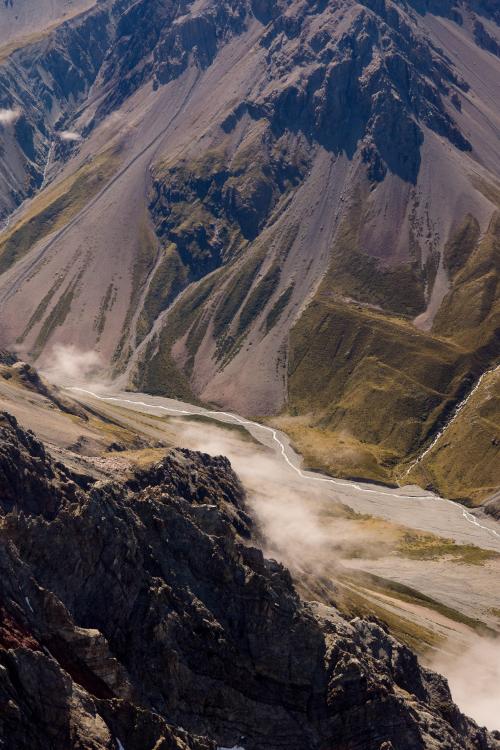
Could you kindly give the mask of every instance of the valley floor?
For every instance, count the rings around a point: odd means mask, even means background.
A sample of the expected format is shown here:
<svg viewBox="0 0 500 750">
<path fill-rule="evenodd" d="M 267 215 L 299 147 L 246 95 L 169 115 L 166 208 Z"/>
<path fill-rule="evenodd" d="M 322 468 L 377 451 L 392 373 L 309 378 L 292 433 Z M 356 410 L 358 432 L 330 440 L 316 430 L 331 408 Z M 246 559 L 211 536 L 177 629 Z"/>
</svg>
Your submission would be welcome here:
<svg viewBox="0 0 500 750">
<path fill-rule="evenodd" d="M 302 597 L 336 605 L 352 615 L 373 616 L 386 623 L 397 637 L 418 651 L 427 664 L 438 666 L 453 681 L 453 666 L 480 643 L 485 650 L 498 648 L 494 640 L 500 632 L 500 592 L 496 584 L 500 575 L 500 525 L 477 509 L 473 511 L 415 487 L 391 488 L 337 479 L 301 470 L 301 462 L 283 433 L 224 412 L 213 413 L 188 403 L 136 393 L 65 389 L 65 398 L 84 409 L 87 419 L 63 412 L 41 394 L 28 390 L 14 378 L 0 381 L 0 407 L 14 414 L 24 427 L 32 428 L 49 446 L 54 455 L 75 469 L 100 476 L 119 475 L 161 459 L 167 446 L 175 445 L 228 457 L 246 489 L 249 505 L 258 524 L 265 553 L 289 566 Z M 483 687 L 479 683 L 472 693 L 481 694 Z M 466 697 L 461 707 L 471 712 Z"/>
</svg>

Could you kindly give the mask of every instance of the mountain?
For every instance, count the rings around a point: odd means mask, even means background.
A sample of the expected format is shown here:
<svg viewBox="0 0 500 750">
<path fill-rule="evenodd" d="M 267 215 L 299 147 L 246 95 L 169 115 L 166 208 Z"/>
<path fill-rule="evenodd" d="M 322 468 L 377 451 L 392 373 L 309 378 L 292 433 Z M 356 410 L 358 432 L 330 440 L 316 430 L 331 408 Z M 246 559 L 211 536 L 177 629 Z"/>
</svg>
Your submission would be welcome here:
<svg viewBox="0 0 500 750">
<path fill-rule="evenodd" d="M 272 750 L 327 747 L 382 750 L 495 750 L 499 739 L 463 716 L 452 701 L 445 679 L 421 667 L 412 651 L 392 638 L 380 623 L 342 616 L 335 608 L 299 599 L 287 570 L 253 545 L 259 539 L 246 509 L 243 489 L 226 458 L 177 449 L 166 450 L 162 459 L 127 476 L 114 475 L 110 465 L 106 478 L 68 468 L 75 454 L 65 450 L 56 462 L 53 452 L 4 411 L 0 416 L 0 695 L 0 737 L 6 750 L 77 748 L 84 750 L 215 750 L 223 747 Z"/>
<path fill-rule="evenodd" d="M 0 96 L 3 144 L 0 167 L 3 180 L 0 207 L 6 225 L 0 239 L 1 346 L 15 346 L 42 365 L 50 362 L 55 344 L 99 353 L 103 368 L 131 388 L 218 404 L 245 414 L 270 419 L 288 432 L 311 466 L 382 481 L 416 482 L 468 502 L 481 502 L 498 488 L 500 403 L 499 374 L 500 153 L 499 144 L 500 16 L 494 0 L 317 0 L 197 0 L 193 3 L 159 0 L 102 0 L 92 7 L 41 4 L 47 24 L 34 39 L 0 49 Z M 438 435 L 487 371 L 474 398 L 482 405 L 469 419 L 471 403 Z M 51 20 L 63 6 L 70 17 Z"/>
<path fill-rule="evenodd" d="M 29 0 L 3 0 L 0 10 L 0 41 L 8 47 L 3 54 L 15 50 L 44 36 L 62 21 L 67 20 L 86 9 L 95 5 L 95 0 L 40 0 L 34 3 Z"/>
</svg>

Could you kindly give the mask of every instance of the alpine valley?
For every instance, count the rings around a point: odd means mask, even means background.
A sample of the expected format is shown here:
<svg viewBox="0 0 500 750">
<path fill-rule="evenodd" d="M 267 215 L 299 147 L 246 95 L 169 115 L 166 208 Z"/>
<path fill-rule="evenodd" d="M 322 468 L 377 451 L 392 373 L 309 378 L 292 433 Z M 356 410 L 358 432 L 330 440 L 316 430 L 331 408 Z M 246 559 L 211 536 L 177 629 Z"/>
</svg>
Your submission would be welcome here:
<svg viewBox="0 0 500 750">
<path fill-rule="evenodd" d="M 485 712 L 460 692 L 457 659 L 478 641 L 488 643 L 485 671 L 500 653 L 500 3 L 489 0 L 0 0 L 0 580 L 0 749 L 10 750 L 494 750 L 500 737 L 461 715 L 435 665 L 449 676 L 455 700 L 493 730 Z"/>
</svg>

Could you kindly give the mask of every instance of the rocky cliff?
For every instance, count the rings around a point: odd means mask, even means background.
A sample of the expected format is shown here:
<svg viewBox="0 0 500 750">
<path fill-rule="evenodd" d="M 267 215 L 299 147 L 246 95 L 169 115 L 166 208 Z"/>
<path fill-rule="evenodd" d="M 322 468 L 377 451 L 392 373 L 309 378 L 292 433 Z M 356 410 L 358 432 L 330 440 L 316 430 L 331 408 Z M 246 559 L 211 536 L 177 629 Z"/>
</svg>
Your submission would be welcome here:
<svg viewBox="0 0 500 750">
<path fill-rule="evenodd" d="M 355 619 L 347 622 L 335 609 L 300 601 L 285 569 L 259 552 L 241 486 L 226 459 L 182 450 L 171 450 L 162 461 L 126 480 L 95 481 L 90 477 L 73 475 L 63 464 L 54 462 L 42 444 L 4 412 L 0 418 L 0 571 L 0 737 L 6 750 L 36 749 L 139 750 L 158 748 L 213 750 L 217 747 L 266 748 L 344 748 L 350 750 L 468 749 L 491 750 L 499 746 L 496 739 L 459 713 L 442 678 L 420 667 L 413 653 L 393 639 L 378 623 Z"/>
</svg>

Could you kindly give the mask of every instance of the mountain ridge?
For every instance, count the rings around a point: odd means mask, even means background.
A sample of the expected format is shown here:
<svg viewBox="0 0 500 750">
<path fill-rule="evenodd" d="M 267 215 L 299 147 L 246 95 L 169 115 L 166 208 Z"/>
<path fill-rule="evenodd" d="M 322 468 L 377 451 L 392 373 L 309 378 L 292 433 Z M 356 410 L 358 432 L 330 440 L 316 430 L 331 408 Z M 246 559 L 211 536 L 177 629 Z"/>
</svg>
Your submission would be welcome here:
<svg viewBox="0 0 500 750">
<path fill-rule="evenodd" d="M 498 230 L 499 182 L 497 86 L 499 61 L 493 44 L 499 29 L 496 9 L 489 3 L 395 2 L 166 4 L 142 1 L 135 4 L 104 2 L 52 33 L 40 61 L 79 49 L 68 40 L 96 37 L 97 66 L 88 66 L 82 56 L 78 100 L 65 99 L 60 81 L 46 87 L 50 111 L 63 114 L 50 125 L 56 144 L 46 186 L 0 239 L 0 291 L 5 307 L 2 344 L 14 345 L 42 364 L 56 343 L 99 352 L 103 366 L 136 388 L 214 403 L 254 416 L 298 417 L 335 455 L 345 434 L 362 465 L 337 463 L 333 470 L 393 481 L 424 450 L 471 384 L 498 361 Z M 364 310 L 377 355 L 371 361 L 362 338 L 352 351 L 346 388 L 339 401 L 313 404 L 306 391 L 296 400 L 293 342 L 310 334 L 311 309 L 334 298 L 334 327 L 358 331 L 358 310 Z M 388 413 L 389 442 L 350 407 L 356 368 L 379 407 L 387 402 L 393 372 L 402 382 L 401 400 Z M 51 137 L 46 123 L 33 130 L 40 142 L 32 178 L 37 186 Z M 410 341 L 417 363 L 417 395 L 394 347 L 406 347 Z M 325 372 L 326 392 L 345 367 L 334 352 Z M 430 476 L 414 478 L 441 487 L 454 484 L 429 465 Z M 50 195 L 69 179 L 68 209 Z M 32 236 L 47 234 L 56 221 L 61 233 L 33 244 Z M 61 141 L 62 126 L 84 140 Z M 35 45 L 22 51 L 27 65 L 40 48 Z M 368 393 L 357 392 L 361 413 L 366 413 Z M 398 410 L 404 401 L 405 427 L 397 426 Z M 299 448 L 305 446 L 303 431 L 293 429 Z M 472 497 L 485 496 L 480 486 L 471 486 Z M 438 388 L 429 387 L 439 366 Z M 425 335 L 411 332 L 412 321 Z"/>
</svg>

